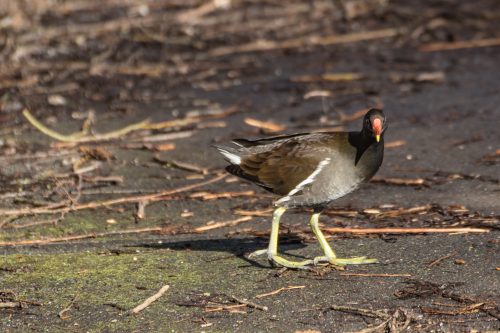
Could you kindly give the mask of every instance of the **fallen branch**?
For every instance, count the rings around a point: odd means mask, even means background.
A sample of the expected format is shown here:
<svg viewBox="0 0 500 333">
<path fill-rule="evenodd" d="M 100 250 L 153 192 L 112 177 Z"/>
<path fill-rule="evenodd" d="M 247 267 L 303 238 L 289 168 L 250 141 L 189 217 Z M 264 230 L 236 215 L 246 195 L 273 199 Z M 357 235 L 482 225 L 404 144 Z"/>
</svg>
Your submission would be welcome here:
<svg viewBox="0 0 500 333">
<path fill-rule="evenodd" d="M 339 228 L 333 227 L 331 228 L 322 228 L 323 231 L 327 233 L 342 233 L 365 234 L 382 234 L 386 233 L 393 234 L 409 234 L 432 233 L 446 233 L 450 234 L 473 233 L 486 233 L 491 231 L 489 229 L 479 228 L 471 228 L 467 227 L 461 228 L 358 228 Z"/>
<path fill-rule="evenodd" d="M 307 46 L 322 46 L 342 44 L 392 37 L 399 35 L 402 31 L 402 29 L 394 28 L 385 29 L 352 33 L 348 34 L 322 37 L 314 36 L 310 36 L 282 41 L 260 40 L 241 45 L 231 46 L 222 46 L 209 51 L 210 55 L 215 57 L 228 55 L 232 54 L 252 52 L 261 52 L 273 50 L 279 50 L 304 47 Z"/>
<path fill-rule="evenodd" d="M 81 204 L 77 204 L 70 207 L 65 204 L 57 204 L 41 207 L 32 208 L 28 207 L 19 209 L 5 210 L 0 210 L 0 216 L 14 216 L 38 214 L 51 214 L 97 208 L 115 205 L 117 204 L 134 203 L 147 201 L 152 202 L 165 200 L 165 197 L 183 192 L 189 191 L 193 189 L 211 184 L 219 181 L 226 177 L 225 173 L 220 175 L 206 181 L 184 186 L 179 188 L 167 190 L 159 193 L 137 196 L 128 197 L 113 199 L 102 201 L 97 201 Z"/>
<path fill-rule="evenodd" d="M 170 287 L 169 285 L 164 285 L 158 292 L 147 299 L 142 303 L 131 310 L 129 314 L 132 315 L 136 314 L 143 310 L 162 296 Z"/>
<path fill-rule="evenodd" d="M 473 48 L 489 47 L 494 46 L 500 46 L 500 38 L 491 38 L 489 39 L 474 40 L 466 41 L 446 42 L 442 42 L 430 43 L 420 46 L 419 50 L 422 52 L 428 52 L 445 51 L 462 49 Z"/>
</svg>

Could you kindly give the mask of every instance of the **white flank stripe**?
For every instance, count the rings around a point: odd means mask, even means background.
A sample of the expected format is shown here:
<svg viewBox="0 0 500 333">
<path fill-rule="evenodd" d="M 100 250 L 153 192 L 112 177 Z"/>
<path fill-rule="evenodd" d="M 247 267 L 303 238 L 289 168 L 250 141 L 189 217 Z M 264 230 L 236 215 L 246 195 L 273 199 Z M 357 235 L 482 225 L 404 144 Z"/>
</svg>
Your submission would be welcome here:
<svg viewBox="0 0 500 333">
<path fill-rule="evenodd" d="M 326 158 L 320 162 L 314 171 L 305 179 L 301 182 L 284 197 L 278 200 L 276 203 L 282 203 L 290 200 L 291 196 L 292 196 L 301 190 L 307 185 L 313 183 L 318 174 L 323 170 L 325 166 L 329 164 L 331 160 L 330 158 Z"/>
<path fill-rule="evenodd" d="M 233 164 L 240 165 L 241 163 L 241 157 L 233 153 L 231 153 L 227 151 L 220 148 L 218 148 L 220 152 L 224 155 L 229 162 Z"/>
</svg>

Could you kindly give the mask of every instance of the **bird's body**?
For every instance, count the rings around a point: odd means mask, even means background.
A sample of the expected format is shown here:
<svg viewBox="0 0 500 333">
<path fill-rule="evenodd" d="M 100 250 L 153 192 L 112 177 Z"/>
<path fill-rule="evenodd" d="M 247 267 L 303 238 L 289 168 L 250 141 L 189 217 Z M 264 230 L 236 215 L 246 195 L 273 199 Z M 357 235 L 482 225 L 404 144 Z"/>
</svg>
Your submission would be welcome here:
<svg viewBox="0 0 500 333">
<path fill-rule="evenodd" d="M 229 154 L 237 154 L 241 163 L 228 166 L 226 170 L 234 175 L 251 181 L 271 192 L 283 196 L 277 201 L 277 205 L 289 208 L 306 206 L 320 209 L 335 200 L 355 190 L 363 182 L 371 178 L 381 165 L 383 157 L 383 141 L 376 145 L 372 144 L 367 140 L 357 148 L 357 142 L 363 142 L 359 132 L 332 132 L 324 133 L 303 134 L 270 138 L 256 141 L 240 140 L 235 141 L 242 145 L 238 150 L 230 150 Z"/>
<path fill-rule="evenodd" d="M 331 202 L 353 191 L 376 173 L 382 163 L 384 150 L 383 135 L 385 128 L 385 117 L 380 110 L 372 109 L 365 116 L 363 128 L 360 132 L 342 132 L 298 134 L 255 140 L 238 139 L 233 141 L 239 148 L 217 147 L 230 163 L 225 169 L 232 174 L 252 182 L 282 197 L 275 202 L 277 208 L 273 221 L 278 225 L 280 216 L 287 208 L 298 207 L 312 207 L 315 212 L 311 221 L 311 225 L 327 256 L 315 258 L 314 263 L 326 259 L 333 263 L 335 256 L 317 226 L 317 220 L 321 211 Z M 310 262 L 301 262 L 299 266 L 277 255 L 277 228 L 274 243 L 272 234 L 268 253 L 270 260 L 287 267 L 301 268 Z M 369 262 L 354 262 L 357 263 L 370 263 L 375 261 L 366 258 Z M 312 225 L 315 218 L 316 226 Z"/>
</svg>

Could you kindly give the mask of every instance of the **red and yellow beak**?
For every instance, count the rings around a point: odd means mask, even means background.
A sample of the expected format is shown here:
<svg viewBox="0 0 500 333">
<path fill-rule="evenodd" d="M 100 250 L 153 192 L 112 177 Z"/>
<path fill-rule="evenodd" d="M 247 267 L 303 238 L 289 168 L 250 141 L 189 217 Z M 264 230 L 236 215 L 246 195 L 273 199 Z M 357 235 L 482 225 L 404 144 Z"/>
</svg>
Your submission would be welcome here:
<svg viewBox="0 0 500 333">
<path fill-rule="evenodd" d="M 382 123 L 380 119 L 379 118 L 375 118 L 372 122 L 372 128 L 373 132 L 375 135 L 376 141 L 379 142 L 381 137 L 382 127 Z"/>
</svg>

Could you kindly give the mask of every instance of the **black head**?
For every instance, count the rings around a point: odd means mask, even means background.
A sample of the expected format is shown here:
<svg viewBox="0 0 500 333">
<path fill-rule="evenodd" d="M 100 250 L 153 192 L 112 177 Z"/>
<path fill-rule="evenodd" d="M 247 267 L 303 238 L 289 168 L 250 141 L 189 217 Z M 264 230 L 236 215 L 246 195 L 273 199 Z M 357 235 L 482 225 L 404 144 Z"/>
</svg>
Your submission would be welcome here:
<svg viewBox="0 0 500 333">
<path fill-rule="evenodd" d="M 365 114 L 363 122 L 363 127 L 362 131 L 367 134 L 376 139 L 377 142 L 379 142 L 381 137 L 386 129 L 387 128 L 385 115 L 382 110 L 376 109 L 371 109 Z"/>
</svg>

